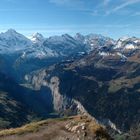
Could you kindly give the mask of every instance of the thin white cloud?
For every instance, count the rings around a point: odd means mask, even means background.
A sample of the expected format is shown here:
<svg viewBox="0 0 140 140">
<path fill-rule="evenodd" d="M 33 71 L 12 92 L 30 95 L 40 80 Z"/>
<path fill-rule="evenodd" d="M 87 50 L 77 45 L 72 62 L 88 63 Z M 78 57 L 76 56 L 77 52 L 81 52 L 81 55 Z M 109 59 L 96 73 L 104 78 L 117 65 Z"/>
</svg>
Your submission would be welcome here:
<svg viewBox="0 0 140 140">
<path fill-rule="evenodd" d="M 114 12 L 124 8 L 126 7 L 137 3 L 140 2 L 140 0 L 128 0 L 123 3 L 115 7 L 113 11 L 114 11 Z"/>
<path fill-rule="evenodd" d="M 130 14 L 130 9 L 129 11 L 124 9 L 127 7 L 135 4 L 136 4 L 140 2 L 140 0 L 122 0 L 124 1 L 120 4 L 116 6 L 110 10 L 110 9 L 105 11 L 105 13 L 107 16 L 111 14 L 115 13 L 119 11 L 119 14 L 123 15 L 127 14 L 127 16 L 129 12 Z"/>
<path fill-rule="evenodd" d="M 105 7 L 109 5 L 112 0 L 101 0 L 101 2 L 97 2 L 95 5 L 94 1 L 90 2 L 93 7 L 89 7 L 91 8 L 87 7 L 89 6 L 85 0 L 49 0 L 50 3 L 60 6 L 63 6 L 68 7 L 68 10 L 72 10 L 79 11 L 90 14 L 90 15 L 95 16 L 101 16 L 102 13 L 101 13 L 99 9 L 103 9 L 103 7 Z M 102 16 L 104 16 L 103 14 Z"/>
</svg>

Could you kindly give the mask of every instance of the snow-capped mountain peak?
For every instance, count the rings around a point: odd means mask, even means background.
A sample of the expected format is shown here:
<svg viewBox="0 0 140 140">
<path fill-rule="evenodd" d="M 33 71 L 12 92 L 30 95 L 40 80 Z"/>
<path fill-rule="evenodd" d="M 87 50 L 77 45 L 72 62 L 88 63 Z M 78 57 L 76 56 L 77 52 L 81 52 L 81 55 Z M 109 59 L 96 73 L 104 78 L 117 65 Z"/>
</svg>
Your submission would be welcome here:
<svg viewBox="0 0 140 140">
<path fill-rule="evenodd" d="M 16 30 L 15 30 L 11 28 L 12 29 L 8 29 L 5 33 L 13 34 L 17 33 Z"/>
<path fill-rule="evenodd" d="M 27 47 L 31 47 L 32 46 L 32 42 L 27 38 L 23 35 L 17 32 L 13 29 L 10 29 L 5 32 L 0 34 L 0 48 L 1 52 L 8 52 L 11 51 L 9 52 L 13 51 L 12 52 L 19 50 L 21 50 Z"/>
<path fill-rule="evenodd" d="M 121 38 L 117 41 L 115 46 L 114 49 L 130 50 L 132 50 L 140 48 L 140 44 L 139 46 L 140 39 L 135 37 L 123 37 Z"/>
<path fill-rule="evenodd" d="M 45 39 L 42 34 L 38 33 L 34 33 L 31 37 L 28 38 L 34 43 L 42 43 Z"/>
<path fill-rule="evenodd" d="M 120 41 L 124 41 L 130 38 L 129 36 L 124 36 L 119 39 Z"/>
<path fill-rule="evenodd" d="M 27 39 L 25 36 L 17 32 L 17 31 L 13 29 L 9 29 L 5 32 L 2 32 L 0 35 L 1 38 L 6 38 L 4 39 L 8 40 L 12 38 L 13 40 L 13 38 L 22 39 Z"/>
</svg>

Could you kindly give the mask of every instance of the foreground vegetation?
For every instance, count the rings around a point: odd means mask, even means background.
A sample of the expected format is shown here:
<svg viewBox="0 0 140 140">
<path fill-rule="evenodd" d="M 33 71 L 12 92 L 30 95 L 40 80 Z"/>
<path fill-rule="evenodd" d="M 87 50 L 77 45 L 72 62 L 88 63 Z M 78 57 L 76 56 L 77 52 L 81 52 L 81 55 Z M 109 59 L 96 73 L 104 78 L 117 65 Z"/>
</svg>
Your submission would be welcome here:
<svg viewBox="0 0 140 140">
<path fill-rule="evenodd" d="M 3 140 L 25 140 L 23 139 L 30 140 L 36 140 L 37 135 L 41 140 L 51 140 L 64 139 L 69 138 L 69 140 L 74 139 L 72 140 L 77 140 L 79 137 L 79 140 L 82 140 L 84 137 L 84 140 L 90 139 L 91 140 L 95 138 L 96 138 L 99 140 L 112 140 L 103 126 L 99 125 L 95 120 L 91 119 L 86 116 L 74 116 L 76 117 L 72 117 L 57 119 L 50 119 L 37 122 L 34 122 L 18 128 L 14 128 L 2 130 L 0 132 L 0 139 Z"/>
</svg>

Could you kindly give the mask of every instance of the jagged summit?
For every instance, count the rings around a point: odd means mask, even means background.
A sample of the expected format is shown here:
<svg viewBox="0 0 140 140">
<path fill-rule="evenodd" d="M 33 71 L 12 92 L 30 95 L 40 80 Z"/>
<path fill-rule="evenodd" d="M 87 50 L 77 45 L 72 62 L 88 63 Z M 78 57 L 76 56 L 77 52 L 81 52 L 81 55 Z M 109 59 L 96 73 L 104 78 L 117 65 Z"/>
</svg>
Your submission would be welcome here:
<svg viewBox="0 0 140 140">
<path fill-rule="evenodd" d="M 122 37 L 117 40 L 119 41 L 117 41 L 115 46 L 114 49 L 119 49 L 122 51 L 120 52 L 127 50 L 127 51 L 130 50 L 135 50 L 140 48 L 140 39 L 136 37 L 131 37 L 125 36 L 127 37 Z"/>
<path fill-rule="evenodd" d="M 12 29 L 8 29 L 7 31 L 0 33 L 0 37 L 4 37 L 2 38 L 6 37 L 4 38 L 8 37 L 13 36 L 11 37 L 19 36 L 23 36 L 23 35 L 19 33 L 14 29 L 10 28 Z"/>
<path fill-rule="evenodd" d="M 14 29 L 11 28 L 7 30 L 6 33 L 16 33 L 18 32 Z"/>
<path fill-rule="evenodd" d="M 43 35 L 37 32 L 35 33 L 30 37 L 28 38 L 34 43 L 40 43 L 44 41 L 45 39 Z"/>
<path fill-rule="evenodd" d="M 32 42 L 26 37 L 23 35 L 19 33 L 15 30 L 14 29 L 10 29 L 5 32 L 0 34 L 0 45 L 1 53 L 4 52 L 8 53 L 9 52 L 13 52 L 21 49 L 25 49 L 24 48 L 32 46 Z"/>
<path fill-rule="evenodd" d="M 33 34 L 32 36 L 28 38 L 14 30 L 15 29 L 10 29 L 5 32 L 0 34 L 0 53 L 13 53 L 17 51 L 22 51 L 22 54 L 26 54 L 26 57 L 37 57 L 42 58 L 60 56 L 68 56 L 72 54 L 77 54 L 77 53 L 81 54 L 88 53 L 94 50 L 99 51 L 99 54 L 103 56 L 114 55 L 113 51 L 115 51 L 115 54 L 119 54 L 119 56 L 126 56 L 131 54 L 136 50 L 140 48 L 140 39 L 139 39 L 135 37 L 123 37 L 119 39 L 117 41 L 111 38 L 98 34 L 93 34 L 83 35 L 79 33 L 77 33 L 74 37 L 68 34 L 59 35 L 55 36 L 52 36 L 48 38 L 45 38 L 42 34 L 38 33 L 39 32 Z"/>
</svg>

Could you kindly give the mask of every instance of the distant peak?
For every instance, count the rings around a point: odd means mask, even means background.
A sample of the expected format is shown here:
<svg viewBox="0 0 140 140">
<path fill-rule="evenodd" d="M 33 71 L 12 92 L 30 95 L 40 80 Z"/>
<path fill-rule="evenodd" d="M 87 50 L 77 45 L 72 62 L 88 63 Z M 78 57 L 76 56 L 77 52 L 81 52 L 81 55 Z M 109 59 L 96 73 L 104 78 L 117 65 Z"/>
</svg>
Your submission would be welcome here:
<svg viewBox="0 0 140 140">
<path fill-rule="evenodd" d="M 4 38 L 8 38 L 6 39 L 10 38 L 14 38 L 15 37 L 19 39 L 19 38 L 23 40 L 24 40 L 28 39 L 22 34 L 17 32 L 17 31 L 13 29 L 9 29 L 5 32 L 2 32 L 0 35 L 0 37 Z"/>
<path fill-rule="evenodd" d="M 85 36 L 80 33 L 76 33 L 75 37 L 78 38 L 84 37 Z"/>
<path fill-rule="evenodd" d="M 76 33 L 76 36 L 84 36 L 80 33 Z"/>
<path fill-rule="evenodd" d="M 40 38 L 44 38 L 43 35 L 37 32 L 33 34 L 32 37 Z"/>
<path fill-rule="evenodd" d="M 103 38 L 104 36 L 100 34 L 95 34 L 91 33 L 87 35 L 88 37 L 95 38 Z"/>
<path fill-rule="evenodd" d="M 34 43 L 43 42 L 45 38 L 44 37 L 43 35 L 37 32 L 35 33 L 30 37 L 28 38 Z"/>
<path fill-rule="evenodd" d="M 17 33 L 15 29 L 9 29 L 5 32 L 12 33 Z"/>
<path fill-rule="evenodd" d="M 124 41 L 130 38 L 129 36 L 124 36 L 118 39 L 121 41 Z"/>
<path fill-rule="evenodd" d="M 15 29 L 9 29 L 5 32 L 1 34 L 4 34 L 6 36 L 25 36 L 23 35 L 20 33 L 18 33 Z"/>
<path fill-rule="evenodd" d="M 63 34 L 62 37 L 72 37 L 68 34 Z"/>
<path fill-rule="evenodd" d="M 63 33 L 62 38 L 68 39 L 72 39 L 74 38 L 70 35 L 68 34 L 64 34 Z"/>
</svg>

